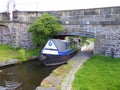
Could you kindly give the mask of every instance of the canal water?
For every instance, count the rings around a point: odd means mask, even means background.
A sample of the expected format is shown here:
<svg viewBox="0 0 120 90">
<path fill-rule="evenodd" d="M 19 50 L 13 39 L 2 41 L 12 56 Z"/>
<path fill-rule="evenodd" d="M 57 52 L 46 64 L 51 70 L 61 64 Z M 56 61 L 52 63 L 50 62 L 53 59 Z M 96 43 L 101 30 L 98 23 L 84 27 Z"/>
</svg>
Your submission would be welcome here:
<svg viewBox="0 0 120 90">
<path fill-rule="evenodd" d="M 59 66 L 55 66 L 47 67 L 43 66 L 43 64 L 38 60 L 34 60 L 32 61 L 31 61 L 24 63 L 12 66 L 4 67 L 5 68 L 0 68 L 0 90 L 35 90 L 36 87 L 40 85 L 41 81 L 46 77 L 49 76 L 49 75 L 54 69 L 58 67 Z"/>
</svg>

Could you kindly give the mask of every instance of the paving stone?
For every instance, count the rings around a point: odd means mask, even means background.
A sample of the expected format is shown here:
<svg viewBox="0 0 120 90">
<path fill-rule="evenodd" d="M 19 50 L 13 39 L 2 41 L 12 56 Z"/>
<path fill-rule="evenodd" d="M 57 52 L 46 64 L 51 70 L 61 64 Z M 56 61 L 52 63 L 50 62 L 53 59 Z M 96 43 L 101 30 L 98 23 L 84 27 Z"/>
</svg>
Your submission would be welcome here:
<svg viewBox="0 0 120 90">
<path fill-rule="evenodd" d="M 36 90 L 57 90 L 57 88 L 55 87 L 37 87 Z"/>
</svg>

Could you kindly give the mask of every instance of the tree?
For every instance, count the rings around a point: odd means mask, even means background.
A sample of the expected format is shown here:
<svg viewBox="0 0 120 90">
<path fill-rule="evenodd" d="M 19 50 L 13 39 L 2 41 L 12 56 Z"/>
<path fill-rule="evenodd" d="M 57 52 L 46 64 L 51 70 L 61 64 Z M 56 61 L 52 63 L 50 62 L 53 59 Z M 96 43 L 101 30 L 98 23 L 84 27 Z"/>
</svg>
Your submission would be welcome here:
<svg viewBox="0 0 120 90">
<path fill-rule="evenodd" d="M 43 47 L 43 46 L 50 37 L 56 35 L 57 33 L 58 32 L 64 29 L 62 26 L 62 25 L 59 24 L 59 19 L 49 14 L 45 14 L 47 13 L 43 14 L 42 16 L 35 20 L 35 22 L 29 27 L 28 31 L 32 33 L 32 39 L 33 43 L 35 46 L 35 47 L 39 48 Z"/>
</svg>

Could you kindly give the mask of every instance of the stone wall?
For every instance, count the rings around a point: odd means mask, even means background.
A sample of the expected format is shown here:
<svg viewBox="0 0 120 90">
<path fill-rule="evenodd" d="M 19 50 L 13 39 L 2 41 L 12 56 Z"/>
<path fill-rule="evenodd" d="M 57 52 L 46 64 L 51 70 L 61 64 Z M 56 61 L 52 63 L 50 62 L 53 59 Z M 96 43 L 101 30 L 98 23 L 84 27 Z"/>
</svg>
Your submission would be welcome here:
<svg viewBox="0 0 120 90">
<path fill-rule="evenodd" d="M 17 23 L 13 22 L 14 23 L 11 22 L 9 23 L 8 24 L 9 28 L 11 31 L 11 45 L 14 47 L 20 47 L 29 49 L 32 48 L 33 44 L 32 46 L 31 34 L 27 32 L 29 31 L 28 30 L 29 24 L 23 23 L 19 23 L 15 22 Z"/>
<path fill-rule="evenodd" d="M 11 39 L 10 31 L 8 27 L 4 25 L 0 25 L 0 45 L 1 43 L 5 44 L 9 44 Z"/>
<path fill-rule="evenodd" d="M 14 11 L 13 14 L 13 21 L 21 23 L 21 22 L 24 23 L 32 23 L 36 18 L 40 17 L 43 13 L 44 12 L 32 11 Z"/>
<path fill-rule="evenodd" d="M 100 28 L 102 29 L 99 31 L 97 31 L 96 36 L 95 45 L 94 49 L 94 53 L 97 54 L 109 56 L 112 56 L 112 51 L 114 55 L 114 57 L 119 57 L 120 59 L 120 25 L 109 25 L 108 27 L 108 25 Z"/>
<path fill-rule="evenodd" d="M 33 48 L 31 37 L 32 36 L 29 32 L 28 34 L 28 30 L 27 32 L 28 28 L 29 25 L 24 23 L 15 23 L 10 22 L 10 23 L 5 24 L 7 25 L 0 25 L 0 45 L 1 43 L 5 44 L 9 44 L 13 46 L 14 47 L 20 47 L 30 49 L 32 46 Z"/>
<path fill-rule="evenodd" d="M 10 13 L 4 12 L 2 13 L 0 13 L 0 23 L 7 22 L 10 20 Z"/>
<path fill-rule="evenodd" d="M 9 22 L 8 27 L 10 28 L 11 32 L 11 41 L 13 45 L 14 46 L 18 46 L 26 48 L 28 48 L 32 47 L 31 40 L 31 36 L 27 31 L 28 28 L 31 23 L 33 23 L 34 20 L 39 17 L 44 13 L 48 13 L 53 15 L 60 19 L 60 23 L 65 27 L 65 31 L 64 29 L 63 33 L 74 32 L 90 33 L 94 33 L 96 41 L 95 40 L 95 45 L 94 52 L 95 54 L 110 55 L 111 55 L 111 49 L 114 53 L 116 58 L 117 57 L 120 57 L 120 7 L 109 7 L 105 8 L 100 8 L 90 9 L 74 10 L 56 11 L 48 11 L 44 12 L 32 11 L 14 11 L 13 14 L 13 21 L 11 22 Z M 1 15 L 0 17 L 1 19 Z"/>
</svg>

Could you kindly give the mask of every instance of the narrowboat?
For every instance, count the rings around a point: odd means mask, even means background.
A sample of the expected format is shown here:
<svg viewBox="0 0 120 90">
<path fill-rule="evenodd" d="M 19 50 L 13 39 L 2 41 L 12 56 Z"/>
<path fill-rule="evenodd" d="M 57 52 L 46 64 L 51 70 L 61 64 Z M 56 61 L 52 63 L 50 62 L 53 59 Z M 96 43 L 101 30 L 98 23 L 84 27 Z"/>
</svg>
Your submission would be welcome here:
<svg viewBox="0 0 120 90">
<path fill-rule="evenodd" d="M 70 58 L 71 58 L 77 53 L 78 49 L 78 44 L 76 43 L 79 43 L 73 40 L 65 40 L 55 39 L 52 39 L 48 40 L 48 41 L 42 50 L 41 53 L 42 56 L 39 58 L 42 58 L 43 64 L 46 66 L 57 65 L 65 63 L 67 63 Z"/>
</svg>

